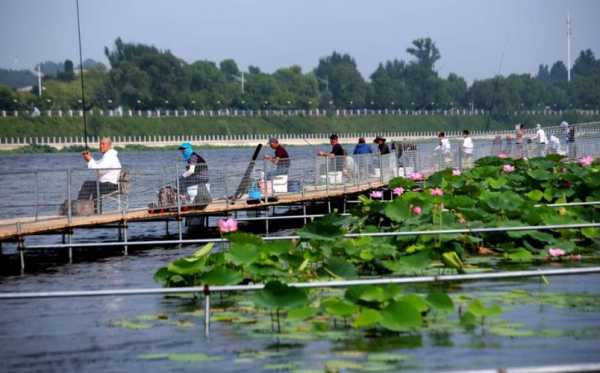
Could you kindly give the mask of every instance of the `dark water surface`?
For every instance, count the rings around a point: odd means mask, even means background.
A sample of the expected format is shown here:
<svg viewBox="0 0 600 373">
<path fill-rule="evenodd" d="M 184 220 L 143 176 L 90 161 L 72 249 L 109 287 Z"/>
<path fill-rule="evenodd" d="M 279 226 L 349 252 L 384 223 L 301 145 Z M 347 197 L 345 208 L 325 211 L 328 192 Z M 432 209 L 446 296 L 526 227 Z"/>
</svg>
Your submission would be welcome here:
<svg viewBox="0 0 600 373">
<path fill-rule="evenodd" d="M 456 297 L 463 295 L 488 297 L 492 294 L 503 294 L 519 289 L 542 294 L 579 294 L 589 301 L 589 305 L 560 306 L 546 303 L 516 304 L 506 308 L 501 318 L 531 332 L 527 337 L 501 336 L 478 329 L 468 332 L 459 327 L 402 334 L 371 336 L 341 328 L 310 338 L 296 338 L 288 334 L 279 336 L 267 329 L 259 336 L 250 325 L 213 321 L 209 338 L 203 335 L 203 319 L 193 312 L 201 309 L 201 302 L 161 296 L 144 296 L 0 301 L 0 372 L 185 372 L 189 371 L 266 372 L 308 369 L 323 371 L 326 362 L 341 361 L 349 364 L 345 372 L 378 367 L 367 364 L 369 357 L 384 353 L 409 357 L 388 367 L 394 371 L 426 372 L 439 370 L 561 364 L 600 361 L 600 275 L 552 277 L 547 287 L 537 279 L 466 283 L 453 286 L 450 292 Z M 158 287 L 152 278 L 154 272 L 169 261 L 194 251 L 196 247 L 189 246 L 180 249 L 156 247 L 137 251 L 129 256 L 114 255 L 83 262 L 77 260 L 73 265 L 58 264 L 24 276 L 0 276 L 0 292 L 17 292 Z M 50 155 L 22 155 L 1 157 L 0 171 L 23 169 L 34 166 L 53 168 L 80 167 L 81 161 L 77 154 L 54 154 Z M 168 162 L 180 161 L 175 153 L 160 152 L 121 153 L 124 165 L 142 165 L 150 169 Z M 209 149 L 203 152 L 209 163 L 229 167 L 223 158 L 245 163 L 252 150 L 244 149 Z M 147 354 L 202 353 L 219 360 L 202 362 L 172 361 L 164 358 L 148 359 Z M 161 237 L 164 233 L 164 223 L 132 225 L 132 234 L 141 237 Z M 77 234 L 75 240 L 115 240 L 115 230 L 97 230 Z M 133 329 L 122 320 L 138 322 L 149 315 L 166 315 L 167 320 L 143 321 L 149 328 Z M 314 147 L 292 148 L 291 152 L 308 160 L 314 153 Z M 33 242 L 59 242 L 57 236 L 32 238 Z M 11 190 L 18 194 L 20 185 L 27 182 L 11 180 Z M 220 308 L 218 297 L 213 297 L 213 307 Z M 6 198 L 4 186 L 1 195 Z M 213 315 L 218 319 L 219 309 Z M 25 192 L 19 198 L 28 197 Z"/>
<path fill-rule="evenodd" d="M 260 338 L 247 331 L 251 326 L 214 321 L 211 326 L 211 336 L 207 338 L 203 335 L 202 317 L 185 314 L 201 308 L 201 302 L 195 303 L 186 299 L 146 296 L 30 300 L 10 300 L 0 302 L 0 372 L 46 372 L 207 371 L 239 372 L 246 371 L 271 371 L 282 364 L 290 367 L 322 370 L 325 362 L 333 360 L 360 361 L 373 354 L 382 353 L 409 355 L 411 359 L 396 367 L 405 371 L 430 371 L 452 369 L 559 364 L 600 361 L 600 311 L 597 300 L 600 295 L 600 275 L 552 277 L 549 286 L 541 285 L 539 279 L 469 283 L 454 287 L 452 294 L 502 293 L 517 289 L 546 293 L 586 293 L 596 305 L 590 309 L 557 307 L 549 305 L 527 305 L 508 308 L 501 318 L 522 324 L 525 329 L 535 332 L 534 336 L 511 338 L 478 331 L 468 333 L 456 330 L 370 337 L 342 328 L 337 336 L 307 340 L 281 337 L 267 329 Z M 179 255 L 189 254 L 195 249 L 190 247 L 178 250 L 152 249 L 127 257 L 114 257 L 93 262 L 61 266 L 50 272 L 2 279 L 0 291 L 53 291 L 60 290 L 156 287 L 151 277 L 156 269 Z M 144 354 L 203 353 L 221 360 L 205 362 L 178 362 L 165 359 L 148 360 Z M 136 320 L 139 315 L 168 315 L 168 321 L 152 322 L 149 329 L 130 329 L 114 325 L 122 320 Z M 239 359 L 245 354 L 270 352 L 260 359 Z M 543 334 L 545 330 L 560 331 L 560 336 L 547 337 Z M 212 306 L 219 307 L 218 296 Z"/>
</svg>

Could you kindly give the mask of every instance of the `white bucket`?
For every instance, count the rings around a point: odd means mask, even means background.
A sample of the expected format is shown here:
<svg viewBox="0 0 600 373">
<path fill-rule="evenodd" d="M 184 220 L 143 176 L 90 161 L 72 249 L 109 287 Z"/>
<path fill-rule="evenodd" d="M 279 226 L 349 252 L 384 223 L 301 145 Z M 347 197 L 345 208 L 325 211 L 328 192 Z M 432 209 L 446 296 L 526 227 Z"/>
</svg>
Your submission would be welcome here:
<svg viewBox="0 0 600 373">
<path fill-rule="evenodd" d="M 194 200 L 198 193 L 198 185 L 194 185 L 186 188 L 186 192 L 192 202 Z M 210 192 L 210 185 L 211 184 L 207 183 L 205 185 L 208 192 Z"/>
<path fill-rule="evenodd" d="M 343 175 L 342 171 L 334 171 L 332 172 L 328 172 L 328 183 L 331 184 L 341 184 Z"/>
<path fill-rule="evenodd" d="M 287 193 L 288 185 L 288 176 L 286 175 L 278 175 L 280 176 L 275 176 L 273 179 L 273 184 L 272 188 L 274 193 Z"/>
</svg>

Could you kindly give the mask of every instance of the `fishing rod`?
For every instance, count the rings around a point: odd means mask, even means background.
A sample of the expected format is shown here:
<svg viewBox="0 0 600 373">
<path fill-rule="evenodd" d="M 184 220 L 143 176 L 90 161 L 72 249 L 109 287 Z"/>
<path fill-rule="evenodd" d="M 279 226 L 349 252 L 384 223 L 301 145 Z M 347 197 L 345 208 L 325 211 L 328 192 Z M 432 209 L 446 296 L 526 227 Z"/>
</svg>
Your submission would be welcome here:
<svg viewBox="0 0 600 373">
<path fill-rule="evenodd" d="M 79 7 L 79 0 L 76 0 L 77 25 L 78 35 L 79 52 L 80 68 L 81 95 L 82 108 L 83 120 L 83 128 L 85 149 L 87 152 L 89 148 L 87 140 L 87 118 L 86 114 L 85 93 L 84 78 L 83 69 L 82 46 L 81 37 Z"/>
</svg>

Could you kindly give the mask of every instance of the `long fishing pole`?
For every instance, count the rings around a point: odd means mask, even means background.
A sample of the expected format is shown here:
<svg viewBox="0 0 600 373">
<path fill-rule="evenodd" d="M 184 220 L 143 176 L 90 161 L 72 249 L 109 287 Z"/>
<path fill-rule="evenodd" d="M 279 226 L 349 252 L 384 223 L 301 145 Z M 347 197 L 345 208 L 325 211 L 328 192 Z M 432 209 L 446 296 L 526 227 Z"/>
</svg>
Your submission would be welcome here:
<svg viewBox="0 0 600 373">
<path fill-rule="evenodd" d="M 78 35 L 79 52 L 80 68 L 81 95 L 82 108 L 83 120 L 83 127 L 85 150 L 88 151 L 87 132 L 87 118 L 86 114 L 85 93 L 83 67 L 82 49 L 81 34 L 80 25 L 79 4 L 79 0 L 76 0 L 77 25 Z"/>
</svg>

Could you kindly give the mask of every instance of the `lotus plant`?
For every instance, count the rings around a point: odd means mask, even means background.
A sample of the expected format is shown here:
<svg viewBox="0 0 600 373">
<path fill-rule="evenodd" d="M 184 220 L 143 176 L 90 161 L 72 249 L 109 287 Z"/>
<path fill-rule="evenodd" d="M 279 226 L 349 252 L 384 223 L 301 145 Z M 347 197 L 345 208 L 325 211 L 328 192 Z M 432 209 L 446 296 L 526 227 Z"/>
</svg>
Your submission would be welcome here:
<svg viewBox="0 0 600 373">
<path fill-rule="evenodd" d="M 410 174 L 409 174 L 408 178 L 413 181 L 423 181 L 425 178 L 423 174 L 419 172 L 414 172 Z"/>
<path fill-rule="evenodd" d="M 234 232 L 238 230 L 238 221 L 233 218 L 228 218 L 226 219 L 219 219 L 218 224 L 219 230 L 221 234 Z"/>
<path fill-rule="evenodd" d="M 511 173 L 515 171 L 515 167 L 513 165 L 509 164 L 504 164 L 502 168 L 503 172 L 507 173 Z"/>
<path fill-rule="evenodd" d="M 383 197 L 383 191 L 373 191 L 370 193 L 370 197 L 374 199 L 382 199 Z"/>
<path fill-rule="evenodd" d="M 566 255 L 565 251 L 559 248 L 549 248 L 548 251 L 550 257 L 553 258 L 559 258 Z"/>
<path fill-rule="evenodd" d="M 592 165 L 593 161 L 593 157 L 589 155 L 587 156 L 581 157 L 578 161 L 580 165 L 584 167 L 588 167 Z"/>
<path fill-rule="evenodd" d="M 416 206 L 411 209 L 411 210 L 414 215 L 421 215 L 422 211 L 422 208 L 418 206 Z"/>
<path fill-rule="evenodd" d="M 397 187 L 392 190 L 393 195 L 400 196 L 405 192 L 404 188 L 401 187 Z"/>
<path fill-rule="evenodd" d="M 443 196 L 444 194 L 443 190 L 440 188 L 433 188 L 430 190 L 430 194 L 433 196 Z"/>
</svg>

